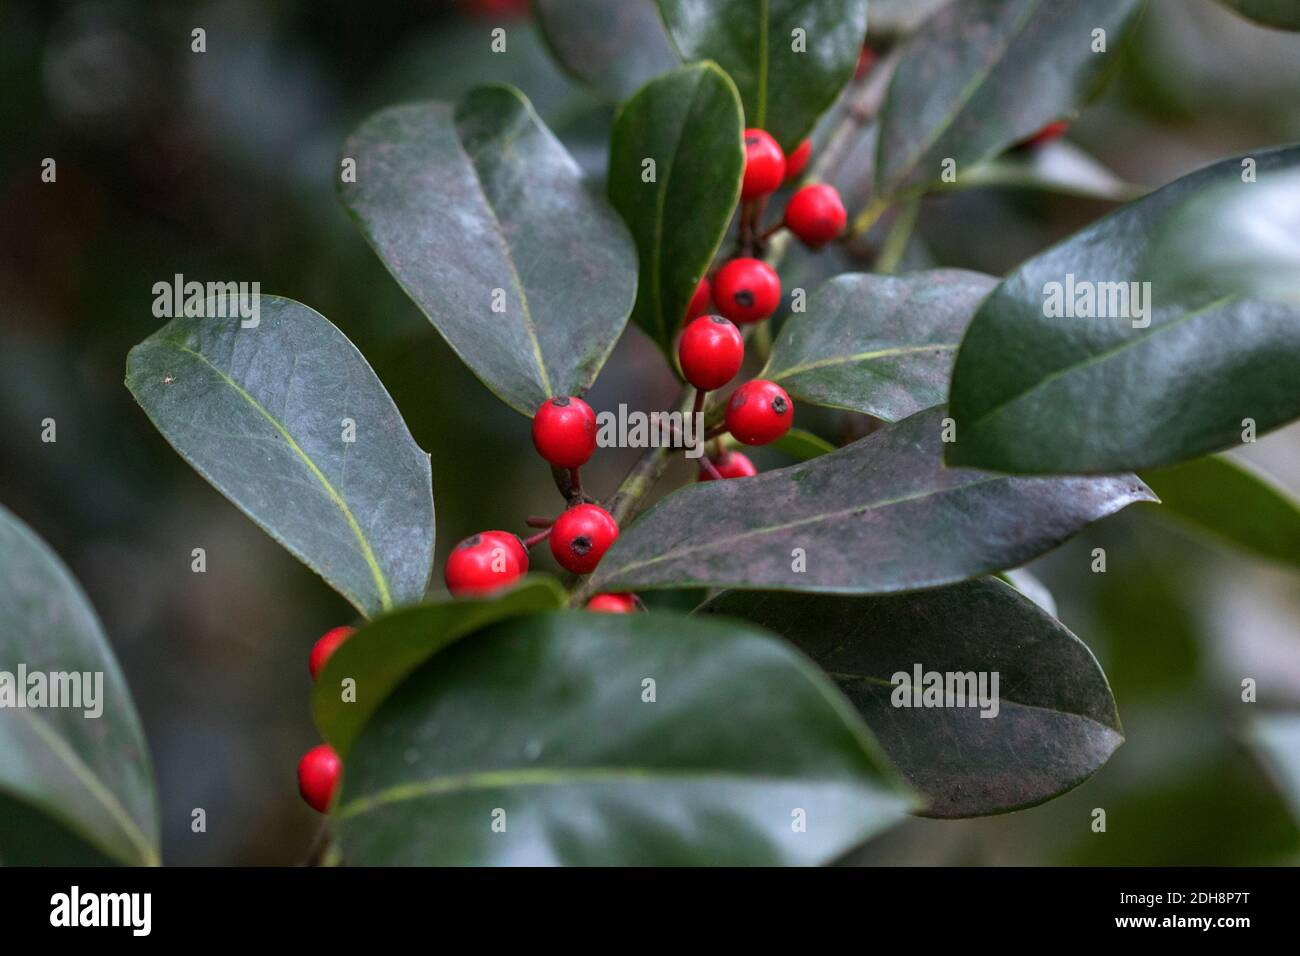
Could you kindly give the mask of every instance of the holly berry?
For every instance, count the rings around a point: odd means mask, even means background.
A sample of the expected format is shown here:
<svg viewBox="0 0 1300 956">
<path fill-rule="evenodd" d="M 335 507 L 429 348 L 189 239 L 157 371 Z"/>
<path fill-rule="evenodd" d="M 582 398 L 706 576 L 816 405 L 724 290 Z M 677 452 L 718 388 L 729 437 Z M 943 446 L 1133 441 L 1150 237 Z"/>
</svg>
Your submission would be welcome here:
<svg viewBox="0 0 1300 956">
<path fill-rule="evenodd" d="M 810 139 L 805 138 L 793 152 L 788 155 L 786 162 L 786 181 L 796 180 L 803 172 L 811 156 L 812 146 Z"/>
<path fill-rule="evenodd" d="M 872 69 L 876 62 L 878 57 L 874 49 L 870 46 L 864 44 L 860 51 L 859 58 L 855 70 L 854 80 L 859 80 L 867 74 Z"/>
<path fill-rule="evenodd" d="M 547 400 L 537 411 L 532 422 L 532 436 L 535 447 L 541 456 L 553 465 L 563 468 L 578 468 L 591 458 L 596 446 L 597 425 L 595 413 L 587 403 L 576 397 L 557 397 Z"/>
<path fill-rule="evenodd" d="M 678 353 L 683 375 L 690 384 L 702 391 L 716 389 L 730 382 L 740 369 L 744 356 L 743 339 L 737 327 L 726 318 L 716 315 L 699 316 L 688 324 L 679 342 Z"/>
<path fill-rule="evenodd" d="M 316 641 L 309 656 L 309 671 L 314 682 L 317 678 L 329 658 L 341 644 L 354 633 L 355 629 L 349 626 L 340 626 L 327 631 L 321 638 Z"/>
<path fill-rule="evenodd" d="M 741 195 L 742 200 L 749 200 L 771 194 L 779 188 L 786 175 L 786 161 L 781 147 L 773 137 L 762 129 L 752 128 L 744 130 L 745 163 Z"/>
<path fill-rule="evenodd" d="M 737 451 L 728 451 L 712 463 L 722 479 L 727 479 L 747 477 L 757 474 L 757 469 L 746 455 Z M 708 471 L 701 469 L 697 480 L 701 482 L 715 480 Z"/>
<path fill-rule="evenodd" d="M 634 613 L 638 608 L 637 600 L 634 595 L 627 593 L 601 593 L 592 597 L 586 607 L 587 611 L 606 613 Z"/>
<path fill-rule="evenodd" d="M 510 585 L 527 571 L 529 564 L 527 551 L 517 536 L 503 531 L 486 531 L 467 538 L 457 544 L 449 555 L 445 569 L 445 580 L 448 590 L 453 596 L 470 595 L 485 595 Z"/>
<path fill-rule="evenodd" d="M 793 418 L 793 405 L 787 393 L 778 385 L 771 381 L 756 379 L 743 384 L 731 396 L 726 407 L 725 420 L 727 429 L 735 439 L 746 445 L 765 445 L 779 438 L 790 429 Z"/>
<path fill-rule="evenodd" d="M 300 760 L 297 770 L 299 791 L 304 800 L 314 809 L 321 813 L 327 812 L 336 792 L 341 772 L 341 761 L 332 747 L 326 744 L 320 744 L 308 750 Z"/>
<path fill-rule="evenodd" d="M 1038 147 L 1061 137 L 1068 130 L 1069 123 L 1065 121 L 1057 121 L 1047 125 L 1025 141 L 1023 145 L 1027 147 Z"/>
<path fill-rule="evenodd" d="M 556 561 L 568 571 L 578 574 L 590 573 L 597 565 L 604 554 L 617 538 L 619 531 L 616 521 L 605 509 L 593 504 L 579 504 L 565 511 L 556 519 L 549 537 L 550 550 Z"/>
<path fill-rule="evenodd" d="M 760 260 L 751 258 L 735 258 L 724 264 L 714 276 L 713 289 L 715 304 L 722 315 L 739 324 L 758 322 L 767 318 L 775 312 L 781 300 L 781 289 L 779 277 L 771 267 Z"/>
<path fill-rule="evenodd" d="M 819 247 L 837 237 L 843 230 L 847 221 L 847 215 L 839 194 L 834 187 L 824 184 L 813 184 L 800 188 L 790 199 L 786 207 L 784 218 L 785 225 L 802 241 L 810 247 Z"/>
<path fill-rule="evenodd" d="M 707 314 L 713 310 L 712 290 L 707 276 L 701 278 L 689 303 L 685 320 L 689 321 L 703 315 Z"/>
</svg>

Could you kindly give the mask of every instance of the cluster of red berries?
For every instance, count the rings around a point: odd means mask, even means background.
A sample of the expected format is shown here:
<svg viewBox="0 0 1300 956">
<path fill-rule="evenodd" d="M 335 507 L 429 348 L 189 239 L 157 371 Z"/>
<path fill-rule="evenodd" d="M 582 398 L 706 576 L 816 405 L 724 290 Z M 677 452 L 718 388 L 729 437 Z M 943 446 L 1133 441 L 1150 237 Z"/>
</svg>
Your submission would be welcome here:
<svg viewBox="0 0 1300 956">
<path fill-rule="evenodd" d="M 337 791 L 342 766 L 341 761 L 334 749 L 327 744 L 320 744 L 308 750 L 300 760 L 297 769 L 299 791 L 304 800 L 314 809 L 321 813 L 327 812 Z M 341 626 L 329 630 L 315 643 L 309 656 L 308 666 L 313 682 L 318 678 L 327 661 L 333 654 L 355 631 L 353 627 Z"/>
</svg>

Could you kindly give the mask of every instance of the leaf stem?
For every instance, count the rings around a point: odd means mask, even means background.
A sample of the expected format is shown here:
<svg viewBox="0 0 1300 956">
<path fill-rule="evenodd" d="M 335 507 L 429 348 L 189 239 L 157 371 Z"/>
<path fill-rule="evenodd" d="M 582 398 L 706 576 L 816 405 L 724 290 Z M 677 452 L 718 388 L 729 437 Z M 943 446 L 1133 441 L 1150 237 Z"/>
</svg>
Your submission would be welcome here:
<svg viewBox="0 0 1300 956">
<path fill-rule="evenodd" d="M 918 217 L 920 202 L 920 198 L 916 197 L 906 202 L 901 208 L 885 239 L 876 262 L 874 271 L 883 274 L 894 273 L 904 256 Z"/>
</svg>

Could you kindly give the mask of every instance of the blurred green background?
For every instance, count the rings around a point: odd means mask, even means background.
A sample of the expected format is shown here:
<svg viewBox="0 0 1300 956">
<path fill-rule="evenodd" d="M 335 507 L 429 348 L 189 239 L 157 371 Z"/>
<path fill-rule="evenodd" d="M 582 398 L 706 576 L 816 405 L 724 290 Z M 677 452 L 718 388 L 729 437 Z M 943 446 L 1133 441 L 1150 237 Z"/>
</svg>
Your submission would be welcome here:
<svg viewBox="0 0 1300 956">
<path fill-rule="evenodd" d="M 426 2 L 89 0 L 4 4 L 0 17 L 0 499 L 57 549 L 87 590 L 123 664 L 150 742 L 161 795 L 164 861 L 174 864 L 295 864 L 307 858 L 321 822 L 296 796 L 297 757 L 317 741 L 309 718 L 306 652 L 324 629 L 352 619 L 345 603 L 229 505 L 171 451 L 121 385 L 126 351 L 162 323 L 152 315 L 153 284 L 181 272 L 188 280 L 259 281 L 263 291 L 299 299 L 333 319 L 370 359 L 433 461 L 440 558 L 456 540 L 485 527 L 520 529 L 521 516 L 552 509 L 556 492 L 530 447 L 527 422 L 500 404 L 463 368 L 384 270 L 333 197 L 339 147 L 346 132 L 370 111 L 399 100 L 454 97 L 479 81 L 508 81 L 522 88 L 586 169 L 600 176 L 612 111 L 564 78 L 533 32 L 523 3 L 500 0 Z M 952 822 L 914 820 L 854 855 L 854 862 L 1164 864 L 1285 863 L 1300 860 L 1300 832 L 1275 781 L 1248 743 L 1257 717 L 1300 709 L 1300 578 L 1200 542 L 1142 505 L 1108 520 L 1033 566 L 1057 595 L 1061 618 L 1095 650 L 1112 682 L 1129 741 L 1092 781 L 1046 806 L 994 819 Z M 1156 186 L 1216 158 L 1300 138 L 1300 35 L 1258 29 L 1206 0 L 1154 1 L 1112 87 L 1071 129 L 1068 137 L 1128 181 Z M 919 232 L 933 261 L 998 273 L 1111 208 L 1100 202 L 992 188 L 927 201 Z M 677 386 L 650 343 L 630 329 L 589 398 L 595 407 L 666 408 Z M 1244 451 L 1293 491 L 1300 491 L 1300 428 L 1292 426 Z M 600 454 L 585 481 L 601 495 L 613 488 L 634 451 Z M 829 438 L 851 433 L 853 424 L 826 415 L 816 421 Z M 508 53 L 489 53 L 489 30 L 508 27 Z M 1259 703 L 1240 702 L 1241 678 L 1259 681 Z M 1088 571 L 1093 547 L 1108 549 L 1107 574 Z M 191 548 L 207 549 L 208 572 L 191 573 Z M 207 810 L 208 833 L 190 833 L 190 812 Z M 45 417 L 57 420 L 58 443 L 39 441 Z M 57 183 L 40 182 L 43 158 L 57 160 Z M 1092 808 L 1107 809 L 1107 832 L 1091 832 Z M 811 275 L 828 271 L 825 259 L 790 263 Z M 194 28 L 206 30 L 207 52 L 190 52 Z M 833 269 L 866 267 L 837 252 Z"/>
</svg>

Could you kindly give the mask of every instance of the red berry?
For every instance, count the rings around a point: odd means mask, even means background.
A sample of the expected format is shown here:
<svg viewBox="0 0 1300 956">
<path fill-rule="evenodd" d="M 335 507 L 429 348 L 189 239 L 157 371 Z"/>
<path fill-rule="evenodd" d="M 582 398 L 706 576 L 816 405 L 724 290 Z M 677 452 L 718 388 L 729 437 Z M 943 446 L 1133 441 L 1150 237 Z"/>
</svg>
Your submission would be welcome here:
<svg viewBox="0 0 1300 956">
<path fill-rule="evenodd" d="M 578 468 L 590 459 L 596 447 L 597 425 L 595 413 L 587 403 L 576 397 L 555 397 L 544 402 L 533 417 L 532 432 L 533 442 L 540 455 L 554 466 L 565 468 Z"/>
<path fill-rule="evenodd" d="M 309 669 L 312 679 L 316 680 L 322 668 L 338 647 L 354 633 L 355 629 L 349 626 L 340 626 L 327 631 L 314 645 L 309 657 Z"/>
<path fill-rule="evenodd" d="M 765 445 L 779 438 L 790 429 L 793 418 L 793 405 L 787 393 L 779 386 L 771 381 L 756 379 L 743 384 L 731 396 L 727 405 L 725 417 L 727 429 L 735 439 L 746 445 Z"/>
<path fill-rule="evenodd" d="M 578 574 L 585 574 L 593 571 L 604 554 L 617 538 L 619 531 L 616 521 L 607 511 L 597 505 L 580 504 L 565 511 L 556 519 L 549 537 L 550 550 L 556 561 L 568 571 Z"/>
<path fill-rule="evenodd" d="M 637 601 L 634 595 L 627 593 L 601 593 L 592 597 L 585 608 L 589 611 L 607 613 L 634 613 L 637 609 Z"/>
<path fill-rule="evenodd" d="M 792 181 L 798 178 L 806 167 L 811 156 L 812 146 L 810 139 L 805 138 L 793 152 L 787 157 L 786 166 L 786 181 Z"/>
<path fill-rule="evenodd" d="M 701 278 L 691 298 L 687 311 L 686 320 L 689 321 L 703 315 L 707 314 L 713 310 L 712 290 L 707 276 Z"/>
<path fill-rule="evenodd" d="M 779 188 L 786 174 L 786 163 L 782 149 L 773 137 L 762 129 L 753 128 L 744 130 L 745 163 L 742 186 L 741 199 L 748 200 L 771 194 Z"/>
<path fill-rule="evenodd" d="M 757 470 L 747 455 L 737 451 L 728 451 L 713 463 L 716 470 L 723 479 L 747 477 L 757 474 Z M 710 473 L 701 468 L 697 481 L 710 481 L 714 479 Z"/>
<path fill-rule="evenodd" d="M 878 58 L 877 54 L 872 47 L 864 44 L 860 51 L 859 58 L 856 66 L 854 79 L 859 80 L 867 74 L 872 69 Z"/>
<path fill-rule="evenodd" d="M 445 580 L 448 590 L 453 596 L 489 594 L 514 582 L 528 570 L 528 556 L 517 536 L 504 531 L 487 531 L 470 537 L 457 544 L 449 555 L 445 569 Z"/>
<path fill-rule="evenodd" d="M 722 315 L 739 324 L 761 321 L 775 312 L 781 300 L 780 280 L 775 271 L 761 260 L 750 258 L 735 258 L 724 264 L 716 273 L 713 282 L 715 304 Z"/>
<path fill-rule="evenodd" d="M 690 384 L 702 391 L 716 389 L 730 382 L 740 369 L 744 356 L 743 339 L 737 327 L 725 317 L 715 315 L 697 317 L 687 326 L 679 342 L 678 353 L 683 375 Z"/>
<path fill-rule="evenodd" d="M 821 246 L 835 238 L 843 231 L 847 221 L 847 215 L 838 192 L 834 187 L 824 184 L 812 184 L 801 188 L 792 196 L 787 205 L 784 217 L 785 224 L 801 241 L 812 247 Z"/>
<path fill-rule="evenodd" d="M 1065 121 L 1057 121 L 1047 125 L 1025 141 L 1024 145 L 1030 147 L 1038 147 L 1061 137 L 1068 130 L 1069 123 Z"/>
<path fill-rule="evenodd" d="M 331 746 L 322 743 L 308 750 L 300 760 L 297 771 L 299 790 L 302 797 L 311 807 L 321 813 L 327 812 L 336 792 L 341 772 L 341 761 Z"/>
</svg>

